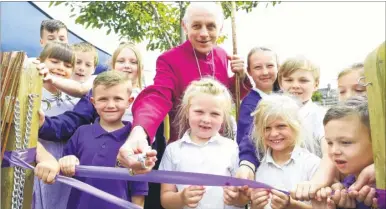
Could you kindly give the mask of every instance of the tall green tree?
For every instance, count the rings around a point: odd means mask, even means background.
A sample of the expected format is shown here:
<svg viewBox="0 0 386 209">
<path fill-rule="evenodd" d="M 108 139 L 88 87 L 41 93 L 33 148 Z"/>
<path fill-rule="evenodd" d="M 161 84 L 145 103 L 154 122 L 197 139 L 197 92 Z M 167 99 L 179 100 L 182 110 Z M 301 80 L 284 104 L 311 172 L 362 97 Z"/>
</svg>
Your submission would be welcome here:
<svg viewBox="0 0 386 209">
<path fill-rule="evenodd" d="M 108 27 L 107 36 L 112 30 L 121 37 L 137 43 L 148 40 L 147 49 L 152 50 L 158 49 L 162 51 L 176 46 L 185 41 L 186 38 L 180 24 L 182 20 L 185 10 L 189 3 L 181 1 L 177 2 L 142 2 L 120 1 L 108 2 L 97 1 L 93 2 L 51 2 L 50 5 L 56 6 L 62 4 L 71 7 L 72 17 L 77 15 L 75 22 L 86 27 L 97 28 Z M 245 2 L 238 1 L 236 4 L 236 11 L 243 10 L 250 13 L 254 8 L 258 6 L 259 2 L 255 1 Z M 224 12 L 226 18 L 230 17 L 231 9 L 231 2 L 221 2 Z M 274 5 L 280 2 L 270 2 L 266 3 L 266 7 L 270 5 Z M 227 36 L 219 37 L 219 43 L 223 42 Z"/>
</svg>

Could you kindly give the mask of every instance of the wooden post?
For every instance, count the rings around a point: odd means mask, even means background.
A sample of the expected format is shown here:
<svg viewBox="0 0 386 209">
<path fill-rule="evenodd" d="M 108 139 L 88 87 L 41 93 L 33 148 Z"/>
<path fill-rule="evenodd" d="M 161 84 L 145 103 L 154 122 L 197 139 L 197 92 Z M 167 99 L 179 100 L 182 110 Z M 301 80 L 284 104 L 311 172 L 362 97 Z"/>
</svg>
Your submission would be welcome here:
<svg viewBox="0 0 386 209">
<path fill-rule="evenodd" d="M 386 75 L 385 68 L 386 62 L 385 55 L 386 57 L 385 50 L 386 45 L 385 42 L 367 56 L 364 64 L 365 68 L 365 79 L 359 81 L 367 86 L 368 102 L 369 108 L 371 132 L 372 144 L 376 175 L 376 185 L 378 189 L 386 189 L 386 163 L 385 159 L 386 151 L 386 105 Z"/>
<path fill-rule="evenodd" d="M 231 16 L 232 34 L 233 53 L 233 55 L 236 55 L 237 53 L 237 46 L 236 27 L 236 22 L 235 18 L 236 14 L 236 4 L 233 0 L 231 3 Z M 240 78 L 239 74 L 236 74 L 235 83 L 235 87 L 236 111 L 236 121 L 238 121 L 239 117 L 240 99 Z"/>
<path fill-rule="evenodd" d="M 20 106 L 20 127 L 22 139 L 24 141 L 27 120 L 26 120 L 28 105 L 28 95 L 32 94 L 37 95 L 33 103 L 31 126 L 28 143 L 28 148 L 36 147 L 38 136 L 39 123 L 38 110 L 40 109 L 42 85 L 42 79 L 39 75 L 35 64 L 24 62 L 25 58 L 25 52 L 15 52 L 9 53 L 5 52 L 1 55 L 3 63 L 9 62 L 6 66 L 2 65 L 2 86 L 1 92 L 4 100 L 1 101 L 2 107 L 1 106 L 2 116 L 7 108 L 10 116 L 14 114 L 14 104 L 12 101 L 16 98 L 18 99 Z M 1 208 L 7 209 L 11 208 L 14 179 L 14 168 L 10 167 L 1 169 Z M 23 197 L 23 209 L 30 209 L 32 202 L 32 195 L 34 174 L 32 170 L 25 170 L 25 179 Z M 11 119 L 2 117 L 1 125 L 5 124 L 10 127 L 10 131 L 7 135 L 7 139 L 1 139 L 2 146 L 5 147 L 5 151 L 11 151 L 15 150 L 15 132 L 14 121 Z M 16 84 L 6 89 L 4 87 L 8 81 L 3 80 L 4 77 L 9 75 L 10 78 L 17 80 Z M 20 63 L 13 64 L 15 57 L 22 58 Z M 6 142 L 5 146 L 2 142 Z M 2 130 L 2 137 L 4 130 Z M 5 74 L 6 71 L 8 75 Z"/>
</svg>

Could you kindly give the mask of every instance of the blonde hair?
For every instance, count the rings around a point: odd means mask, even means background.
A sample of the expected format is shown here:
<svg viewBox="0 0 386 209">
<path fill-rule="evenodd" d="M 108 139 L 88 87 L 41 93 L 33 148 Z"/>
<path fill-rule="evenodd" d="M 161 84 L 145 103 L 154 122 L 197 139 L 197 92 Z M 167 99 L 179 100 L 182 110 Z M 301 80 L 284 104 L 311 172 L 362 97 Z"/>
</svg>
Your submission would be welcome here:
<svg viewBox="0 0 386 209">
<path fill-rule="evenodd" d="M 193 81 L 186 89 L 176 116 L 175 125 L 178 126 L 179 134 L 179 138 L 182 138 L 185 132 L 189 129 L 188 114 L 192 99 L 193 99 L 200 95 L 204 94 L 208 94 L 214 96 L 221 96 L 224 98 L 223 105 L 224 121 L 222 127 L 223 135 L 228 138 L 233 138 L 233 127 L 231 117 L 232 97 L 228 89 L 222 84 L 215 79 L 207 77 L 197 81 Z"/>
<path fill-rule="evenodd" d="M 364 68 L 364 65 L 361 63 L 355 63 L 353 64 L 349 67 L 342 70 L 338 75 L 338 80 L 343 76 L 348 74 L 354 71 L 361 70 L 365 69 Z M 362 74 L 365 72 L 361 72 Z"/>
<path fill-rule="evenodd" d="M 53 41 L 55 42 L 50 42 L 46 44 L 44 48 L 40 54 L 39 57 L 40 62 L 44 62 L 47 58 L 52 58 L 60 60 L 64 62 L 71 63 L 73 67 L 75 63 L 75 55 L 71 47 L 66 43 L 59 42 Z"/>
<path fill-rule="evenodd" d="M 267 145 L 264 138 L 267 125 L 267 121 L 270 119 L 274 120 L 279 119 L 283 120 L 290 127 L 294 134 L 294 145 L 298 145 L 300 146 L 304 145 L 303 136 L 301 132 L 302 126 L 301 120 L 298 113 L 299 113 L 300 105 L 292 96 L 288 95 L 271 94 L 264 97 L 259 103 L 255 111 L 250 114 L 254 117 L 253 122 L 252 137 L 256 145 L 258 153 L 256 154 L 264 156 L 268 149 Z"/>
<path fill-rule="evenodd" d="M 296 56 L 298 57 L 293 57 L 286 60 L 284 62 L 280 67 L 278 73 L 278 79 L 280 84 L 281 84 L 283 77 L 287 77 L 289 76 L 296 71 L 301 70 L 303 70 L 311 72 L 315 81 L 317 85 L 319 85 L 320 73 L 320 71 L 319 66 L 316 65 L 308 59 L 303 56 Z"/>
<path fill-rule="evenodd" d="M 76 43 L 71 46 L 75 53 L 76 52 L 91 52 L 93 54 L 94 58 L 94 67 L 96 67 L 98 63 L 99 60 L 98 55 L 96 48 L 92 45 L 86 42 L 79 42 L 81 43 Z"/>
<path fill-rule="evenodd" d="M 268 48 L 264 47 L 255 47 L 251 49 L 248 54 L 247 59 L 247 70 L 250 71 L 250 60 L 251 56 L 257 52 L 269 52 L 273 53 L 274 56 L 276 60 L 276 64 L 278 68 L 279 66 L 279 60 L 278 56 L 275 52 Z"/>
<path fill-rule="evenodd" d="M 115 69 L 115 65 L 118 56 L 123 49 L 127 48 L 133 51 L 137 59 L 138 70 L 137 77 L 137 83 L 140 89 L 141 88 L 142 90 L 142 81 L 143 65 L 142 61 L 143 63 L 142 57 L 140 51 L 135 47 L 136 46 L 132 43 L 121 42 L 119 46 L 114 52 L 112 56 L 112 61 L 111 63 L 112 69 Z"/>
<path fill-rule="evenodd" d="M 130 96 L 132 85 L 130 80 L 123 72 L 117 71 L 106 71 L 97 75 L 97 76 L 93 82 L 93 96 L 95 92 L 95 88 L 102 85 L 106 87 L 106 88 L 110 88 L 117 85 L 122 84 L 127 84 L 127 90 Z"/>
</svg>

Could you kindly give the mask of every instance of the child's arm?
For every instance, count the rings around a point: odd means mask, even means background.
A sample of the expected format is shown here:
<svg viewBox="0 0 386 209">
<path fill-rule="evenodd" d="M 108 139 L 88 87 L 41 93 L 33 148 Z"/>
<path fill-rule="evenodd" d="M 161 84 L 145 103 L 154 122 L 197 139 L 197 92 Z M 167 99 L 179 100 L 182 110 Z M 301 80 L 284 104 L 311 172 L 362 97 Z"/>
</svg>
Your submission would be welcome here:
<svg viewBox="0 0 386 209">
<path fill-rule="evenodd" d="M 171 184 L 161 184 L 161 204 L 164 208 L 173 209 L 180 209 L 184 207 L 185 206 L 187 206 L 191 208 L 195 208 L 197 207 L 205 192 L 205 188 L 202 186 L 190 186 L 186 188 L 185 187 L 182 191 L 178 192 L 176 186 Z"/>
<path fill-rule="evenodd" d="M 130 194 L 131 194 L 132 202 L 142 207 L 144 207 L 144 197 L 148 195 L 148 189 L 149 191 L 148 183 L 146 182 L 140 182 L 132 181 L 134 182 L 129 182 Z"/>
<path fill-rule="evenodd" d="M 71 96 L 77 97 L 81 97 L 87 93 L 92 87 L 92 79 L 90 79 L 84 83 L 80 83 L 76 81 L 69 79 L 54 76 L 50 74 L 48 68 L 43 64 L 41 64 L 37 66 L 40 75 L 43 75 L 43 80 L 45 83 L 49 83 L 53 85 L 58 89 L 63 92 Z"/>
<path fill-rule="evenodd" d="M 239 119 L 237 122 L 237 142 L 239 146 L 239 152 L 240 166 L 237 171 L 236 176 L 238 178 L 254 180 L 254 177 L 256 169 L 259 165 L 257 158 L 256 152 L 256 148 L 251 139 L 250 138 L 250 131 L 252 127 L 251 124 L 253 124 L 253 119 L 250 114 L 254 111 L 256 107 L 256 103 L 253 105 L 249 103 L 249 96 L 247 96 L 246 100 L 243 100 L 240 107 L 240 114 Z"/>
<path fill-rule="evenodd" d="M 48 75 L 44 78 L 44 82 L 51 82 L 53 86 L 54 86 L 59 90 L 71 96 L 76 97 L 81 97 L 88 93 L 92 88 L 92 79 L 90 79 L 84 83 L 80 83 L 74 80 Z"/>
<path fill-rule="evenodd" d="M 132 196 L 132 203 L 133 203 L 143 208 L 144 208 L 144 204 L 145 198 L 144 196 Z"/>
<path fill-rule="evenodd" d="M 182 199 L 182 197 L 181 192 L 178 192 L 176 187 L 175 185 L 167 184 L 161 184 L 161 194 L 160 192 L 161 198 L 161 204 L 164 208 L 173 209 L 180 209 L 184 207 L 185 205 Z"/>
<path fill-rule="evenodd" d="M 245 185 L 246 186 L 235 187 L 233 186 L 223 187 L 223 193 L 224 203 L 227 205 L 233 205 L 239 207 L 243 207 L 248 203 L 250 199 L 248 196 L 248 192 L 249 188 Z M 234 147 L 233 150 L 230 150 L 229 153 L 231 156 L 231 167 L 230 172 L 231 176 L 235 176 L 236 175 L 236 171 L 238 171 L 239 165 L 239 152 L 238 147 L 236 143 L 234 143 Z"/>
<path fill-rule="evenodd" d="M 41 142 L 37 142 L 36 160 L 37 164 L 34 170 L 35 175 L 45 183 L 50 184 L 54 183 L 56 175 L 59 173 L 60 167 L 57 161 L 40 143 Z"/>
<path fill-rule="evenodd" d="M 201 186 L 190 186 L 182 190 L 183 191 L 178 191 L 176 185 L 170 184 L 161 184 L 161 194 L 160 192 L 161 200 L 161 204 L 164 208 L 173 209 L 180 209 L 186 206 L 193 208 L 197 207 L 199 202 L 202 198 L 205 192 L 205 188 Z M 172 162 L 173 156 L 173 145 L 169 145 L 171 146 L 167 146 L 161 161 L 159 168 L 159 170 L 163 170 L 174 171 L 175 167 Z"/>
<path fill-rule="evenodd" d="M 58 160 L 59 162 L 60 168 L 62 173 L 67 176 L 71 177 L 75 175 L 75 166 L 80 164 L 78 157 L 77 158 L 79 146 L 78 144 L 79 134 L 81 131 L 82 127 L 81 127 L 76 130 L 74 134 L 67 143 L 64 148 L 63 155 L 65 156 Z"/>
</svg>

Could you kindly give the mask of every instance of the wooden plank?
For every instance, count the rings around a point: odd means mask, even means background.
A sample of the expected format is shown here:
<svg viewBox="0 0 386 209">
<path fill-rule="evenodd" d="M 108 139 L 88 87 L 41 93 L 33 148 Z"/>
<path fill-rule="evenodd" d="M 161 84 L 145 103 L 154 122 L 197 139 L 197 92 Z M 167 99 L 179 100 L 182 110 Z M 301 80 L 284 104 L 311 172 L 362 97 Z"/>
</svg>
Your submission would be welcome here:
<svg viewBox="0 0 386 209">
<path fill-rule="evenodd" d="M 35 64 L 31 63 L 27 63 L 23 67 L 23 69 L 18 79 L 20 79 L 18 90 L 17 97 L 20 103 L 20 109 L 21 127 L 23 139 L 24 140 L 25 129 L 27 121 L 26 118 L 28 107 L 28 95 L 33 94 L 38 95 L 34 100 L 34 107 L 32 111 L 31 129 L 28 148 L 36 147 L 38 136 L 39 123 L 38 112 L 40 108 L 41 101 L 42 83 L 42 79 L 39 75 Z M 1 181 L 1 192 L 2 190 L 1 199 L 1 208 L 11 208 L 11 200 L 13 188 L 13 184 L 14 178 L 13 174 L 14 168 L 2 168 L 1 171 L 2 180 Z M 30 209 L 32 202 L 32 197 L 33 183 L 34 175 L 32 170 L 26 171 L 24 191 L 23 200 L 23 209 Z M 15 131 L 13 125 L 11 131 L 6 148 L 7 151 L 15 150 Z M 16 69 L 10 69 L 14 71 Z"/>
<path fill-rule="evenodd" d="M 386 138 L 386 113 L 385 109 L 386 97 L 386 85 L 385 81 L 386 79 L 385 64 L 386 66 L 385 57 L 385 46 L 386 48 L 385 42 L 382 44 L 372 52 L 368 56 L 365 61 L 365 75 L 366 79 L 361 81 L 364 83 L 372 83 L 367 86 L 367 90 L 369 106 L 370 121 L 373 151 L 376 174 L 376 185 L 378 189 L 386 189 L 386 163 L 385 159 L 386 153 L 386 144 L 385 146 Z"/>
</svg>

